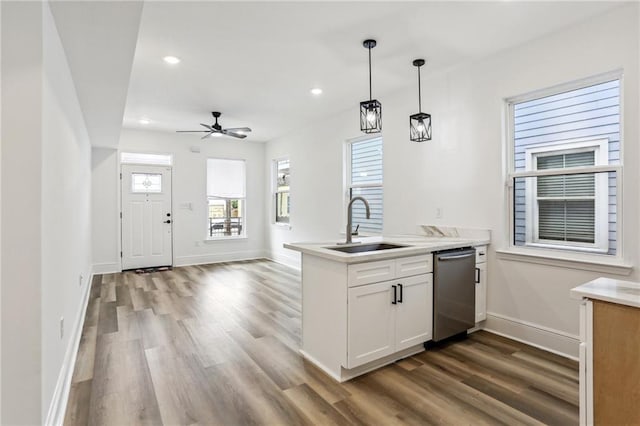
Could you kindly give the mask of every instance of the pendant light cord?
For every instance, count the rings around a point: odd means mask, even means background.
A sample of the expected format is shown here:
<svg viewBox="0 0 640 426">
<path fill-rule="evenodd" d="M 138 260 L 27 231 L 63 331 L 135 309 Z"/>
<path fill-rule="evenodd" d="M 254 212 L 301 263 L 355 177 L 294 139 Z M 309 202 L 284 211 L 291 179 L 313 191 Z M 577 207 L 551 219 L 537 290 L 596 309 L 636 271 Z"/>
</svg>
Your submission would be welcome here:
<svg viewBox="0 0 640 426">
<path fill-rule="evenodd" d="M 369 57 L 369 82 L 370 96 L 370 100 L 372 100 L 372 80 L 371 61 L 371 46 L 368 47 Z"/>
<path fill-rule="evenodd" d="M 419 111 L 421 114 L 421 86 L 420 69 L 422 67 L 418 66 L 418 78 L 419 96 Z"/>
</svg>

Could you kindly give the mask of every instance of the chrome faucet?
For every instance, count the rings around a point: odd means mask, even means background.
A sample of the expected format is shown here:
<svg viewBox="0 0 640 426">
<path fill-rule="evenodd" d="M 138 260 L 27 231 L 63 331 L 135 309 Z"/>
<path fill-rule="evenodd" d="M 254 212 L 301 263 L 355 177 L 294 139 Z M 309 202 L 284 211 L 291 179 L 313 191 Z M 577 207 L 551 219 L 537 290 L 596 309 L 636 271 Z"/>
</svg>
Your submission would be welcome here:
<svg viewBox="0 0 640 426">
<path fill-rule="evenodd" d="M 360 196 L 356 196 L 351 199 L 348 205 L 347 212 L 348 218 L 347 222 L 346 235 L 346 242 L 343 244 L 348 244 L 352 243 L 352 205 L 357 199 L 363 202 L 366 208 L 366 218 L 369 219 L 370 217 L 370 209 L 369 204 L 365 198 Z"/>
</svg>

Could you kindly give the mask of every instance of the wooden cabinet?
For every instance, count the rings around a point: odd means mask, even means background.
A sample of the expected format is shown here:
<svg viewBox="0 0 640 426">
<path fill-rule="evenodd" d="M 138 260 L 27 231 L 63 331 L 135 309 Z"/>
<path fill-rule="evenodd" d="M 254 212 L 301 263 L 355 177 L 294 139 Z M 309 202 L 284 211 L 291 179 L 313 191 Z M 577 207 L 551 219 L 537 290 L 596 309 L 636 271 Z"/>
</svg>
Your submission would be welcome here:
<svg viewBox="0 0 640 426">
<path fill-rule="evenodd" d="M 402 258 L 393 260 L 350 265 L 348 274 L 347 349 L 347 368 L 353 368 L 430 340 L 432 336 L 432 303 L 433 287 L 431 255 Z M 377 279 L 390 277 L 394 279 L 377 282 L 371 282 Z"/>
<path fill-rule="evenodd" d="M 584 300 L 581 305 L 580 384 L 580 425 L 605 424 L 640 424 L 640 407 L 634 401 L 640 400 L 640 312 L 640 308 L 597 300 Z"/>
<path fill-rule="evenodd" d="M 475 322 L 477 323 L 486 320 L 487 285 L 487 264 L 486 260 L 487 246 L 482 246 L 480 247 L 476 247 L 476 277 L 475 300 Z"/>
</svg>

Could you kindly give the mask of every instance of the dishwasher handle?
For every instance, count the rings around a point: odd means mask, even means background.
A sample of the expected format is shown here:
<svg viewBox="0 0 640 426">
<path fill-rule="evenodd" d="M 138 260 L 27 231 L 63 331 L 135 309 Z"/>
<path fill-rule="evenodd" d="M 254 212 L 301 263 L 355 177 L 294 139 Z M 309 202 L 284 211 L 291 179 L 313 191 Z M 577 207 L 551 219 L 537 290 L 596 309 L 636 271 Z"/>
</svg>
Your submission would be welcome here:
<svg viewBox="0 0 640 426">
<path fill-rule="evenodd" d="M 453 255 L 438 255 L 437 259 L 440 261 L 444 261 L 458 259 L 465 258 L 473 256 L 475 256 L 475 252 L 470 252 L 461 254 Z"/>
</svg>

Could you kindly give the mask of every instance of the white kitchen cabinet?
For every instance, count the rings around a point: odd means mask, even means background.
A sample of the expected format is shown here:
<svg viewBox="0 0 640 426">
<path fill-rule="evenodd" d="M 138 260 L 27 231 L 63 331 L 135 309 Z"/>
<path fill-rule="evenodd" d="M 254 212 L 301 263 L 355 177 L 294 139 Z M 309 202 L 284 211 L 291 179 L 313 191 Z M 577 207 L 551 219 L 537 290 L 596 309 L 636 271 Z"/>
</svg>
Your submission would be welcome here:
<svg viewBox="0 0 640 426">
<path fill-rule="evenodd" d="M 390 260 L 348 265 L 347 352 L 347 368 L 354 368 L 394 353 L 424 343 L 432 338 L 432 300 L 433 296 L 432 255 L 421 255 Z"/>
<path fill-rule="evenodd" d="M 487 285 L 487 265 L 486 258 L 487 246 L 482 246 L 480 247 L 476 247 L 476 277 L 475 300 L 475 322 L 477 323 L 486 320 Z"/>
<path fill-rule="evenodd" d="M 429 253 L 356 263 L 346 263 L 303 253 L 302 260 L 302 318 L 301 355 L 340 382 L 353 378 L 372 370 L 423 351 L 423 343 L 432 339 L 433 256 Z M 394 285 L 396 290 L 394 299 Z"/>
<path fill-rule="evenodd" d="M 394 281 L 386 281 L 379 283 L 371 284 L 350 288 L 348 292 L 348 367 L 358 366 L 393 353 L 395 344 L 395 307 L 392 303 L 393 299 L 392 285 Z"/>
<path fill-rule="evenodd" d="M 356 367 L 410 347 L 422 344 L 432 338 L 432 273 L 415 276 L 350 288 L 348 292 L 348 347 L 347 368 Z"/>
<path fill-rule="evenodd" d="M 433 274 L 423 274 L 416 276 L 397 280 L 402 287 L 402 301 L 395 304 L 396 320 L 395 350 L 398 351 L 419 344 L 423 343 L 432 339 L 433 303 Z"/>
</svg>

